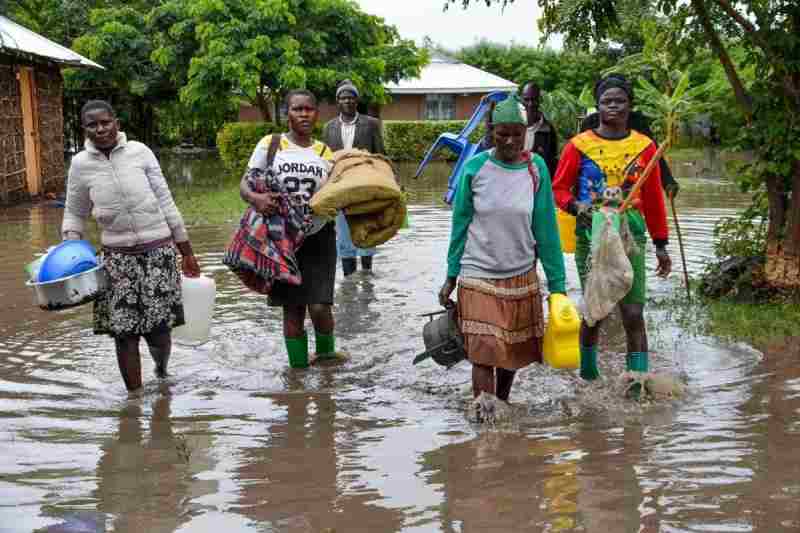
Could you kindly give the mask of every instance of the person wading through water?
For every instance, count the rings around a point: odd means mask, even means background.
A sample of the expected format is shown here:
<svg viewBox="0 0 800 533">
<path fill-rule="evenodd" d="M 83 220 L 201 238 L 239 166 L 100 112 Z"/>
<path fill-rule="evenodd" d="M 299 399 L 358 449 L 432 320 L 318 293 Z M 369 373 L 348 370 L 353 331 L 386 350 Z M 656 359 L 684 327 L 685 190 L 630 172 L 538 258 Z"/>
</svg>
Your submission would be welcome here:
<svg viewBox="0 0 800 533">
<path fill-rule="evenodd" d="M 351 80 L 344 80 L 336 89 L 336 99 L 339 115 L 325 124 L 323 132 L 323 140 L 333 151 L 356 148 L 379 154 L 386 155 L 380 120 L 358 113 L 359 92 Z M 360 257 L 362 269 L 366 271 L 372 271 L 373 256 L 377 253 L 375 248 L 365 249 L 357 248 L 352 242 L 348 225 L 344 213 L 339 213 L 336 219 L 337 252 L 341 259 L 344 276 L 349 276 L 357 270 L 357 258 Z"/>
<path fill-rule="evenodd" d="M 565 271 L 549 173 L 544 160 L 538 155 L 523 151 L 527 120 L 524 107 L 516 95 L 511 95 L 497 105 L 492 113 L 495 148 L 480 153 L 469 160 L 463 168 L 453 206 L 451 235 L 447 258 L 447 278 L 438 295 L 441 306 L 452 306 L 450 296 L 458 284 L 458 315 L 467 355 L 473 366 L 472 379 L 474 397 L 485 391 L 507 402 L 517 369 L 542 360 L 542 341 L 544 330 L 541 287 L 536 269 L 537 257 L 542 262 L 550 293 L 565 293 Z"/>
<path fill-rule="evenodd" d="M 628 128 L 643 134 L 651 139 L 655 142 L 657 142 L 651 128 L 649 119 L 642 113 L 635 110 L 630 111 L 628 123 Z M 668 164 L 665 157 L 659 160 L 659 165 L 661 176 L 661 182 L 664 190 L 668 196 L 676 197 L 680 188 L 678 183 L 674 177 Z M 580 127 L 581 132 L 599 128 L 600 118 L 598 112 L 594 112 L 585 117 L 582 121 Z M 615 78 L 627 83 L 627 78 L 621 74 L 610 74 L 607 78 Z M 595 85 L 595 93 L 598 84 L 603 80 L 601 78 Z"/>
<path fill-rule="evenodd" d="M 295 254 L 302 277 L 301 285 L 291 285 L 277 280 L 269 293 L 269 305 L 283 308 L 283 330 L 290 366 L 294 368 L 306 368 L 309 364 L 308 337 L 304 326 L 307 311 L 314 326 L 317 360 L 336 358 L 332 309 L 337 258 L 334 224 L 328 220 L 315 216 L 305 239 Z M 291 90 L 286 97 L 288 133 L 281 134 L 271 170 L 295 201 L 307 206 L 315 192 L 327 181 L 330 170 L 332 153 L 328 146 L 312 138 L 312 131 L 318 119 L 318 104 L 315 96 L 307 90 Z M 272 215 L 278 207 L 275 198 L 278 193 L 254 193 L 248 185 L 248 173 L 255 168 L 267 173 L 267 158 L 273 135 L 268 135 L 257 144 L 248 164 L 248 169 L 240 183 L 241 198 L 259 212 Z"/>
<path fill-rule="evenodd" d="M 114 338 L 118 365 L 127 390 L 133 391 L 142 387 L 141 364 L 139 348 L 141 336 L 145 338 L 155 365 L 156 376 L 166 378 L 171 348 L 171 329 L 184 324 L 184 312 L 181 297 L 181 280 L 177 265 L 176 246 L 182 255 L 181 269 L 187 278 L 201 275 L 182 217 L 175 204 L 156 157 L 148 147 L 136 141 L 128 141 L 125 133 L 121 132 L 113 108 L 104 100 L 91 100 L 81 109 L 81 120 L 86 137 L 85 150 L 73 157 L 69 171 L 62 235 L 65 240 L 84 238 L 86 219 L 92 214 L 100 227 L 104 266 L 111 286 L 94 301 L 94 334 L 108 334 Z"/>
<path fill-rule="evenodd" d="M 583 132 L 570 139 L 562 152 L 553 185 L 555 199 L 560 208 L 577 217 L 575 259 L 582 287 L 584 286 L 590 265 L 590 260 L 593 202 L 599 200 L 607 188 L 620 187 L 625 196 L 656 152 L 655 142 L 628 126 L 633 100 L 633 91 L 629 83 L 616 77 L 605 77 L 596 87 L 595 97 L 598 104 L 600 122 L 596 129 Z M 658 262 L 657 275 L 664 278 L 671 272 L 671 260 L 666 248 L 668 241 L 668 229 L 665 204 L 658 164 L 640 190 L 640 198 L 634 201 L 634 207 L 624 212 L 639 251 L 630 257 L 634 273 L 633 287 L 618 304 L 627 340 L 626 368 L 630 371 L 645 372 L 649 371 L 648 342 L 643 313 L 646 297 L 645 249 L 646 245 L 645 225 L 653 241 Z M 590 327 L 583 321 L 580 334 L 581 377 L 586 380 L 593 380 L 600 376 L 597 366 L 597 345 L 600 322 Z"/>
<path fill-rule="evenodd" d="M 555 127 L 549 122 L 540 109 L 541 91 L 538 85 L 532 81 L 528 81 L 523 86 L 520 93 L 527 115 L 527 128 L 525 138 L 524 150 L 540 155 L 544 160 L 551 176 L 555 173 L 558 161 L 558 141 Z"/>
</svg>

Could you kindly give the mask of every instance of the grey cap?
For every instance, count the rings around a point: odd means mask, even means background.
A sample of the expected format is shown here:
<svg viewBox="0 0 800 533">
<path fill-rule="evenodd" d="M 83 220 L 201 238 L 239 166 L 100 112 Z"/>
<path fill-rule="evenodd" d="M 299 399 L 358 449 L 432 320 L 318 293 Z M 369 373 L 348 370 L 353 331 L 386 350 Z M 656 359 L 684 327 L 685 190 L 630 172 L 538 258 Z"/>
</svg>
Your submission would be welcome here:
<svg viewBox="0 0 800 533">
<path fill-rule="evenodd" d="M 359 92 L 355 86 L 350 80 L 346 80 L 337 88 L 336 93 L 336 98 L 338 99 L 341 93 L 345 91 L 349 91 L 353 93 L 356 97 L 360 96 Z"/>
</svg>

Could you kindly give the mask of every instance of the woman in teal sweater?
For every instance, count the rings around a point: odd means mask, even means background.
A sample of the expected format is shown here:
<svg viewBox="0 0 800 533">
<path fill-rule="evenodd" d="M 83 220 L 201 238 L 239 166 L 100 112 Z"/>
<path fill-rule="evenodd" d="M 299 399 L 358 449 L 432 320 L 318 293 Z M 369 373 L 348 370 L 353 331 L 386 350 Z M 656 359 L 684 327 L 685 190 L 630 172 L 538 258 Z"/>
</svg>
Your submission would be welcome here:
<svg viewBox="0 0 800 533">
<path fill-rule="evenodd" d="M 492 114 L 495 148 L 475 156 L 464 166 L 453 205 L 452 227 L 448 256 L 447 278 L 439 293 L 440 304 L 451 305 L 450 296 L 458 284 L 458 315 L 467 354 L 473 365 L 473 393 L 475 397 L 486 391 L 507 402 L 516 370 L 535 362 L 541 362 L 544 325 L 541 288 L 536 269 L 537 258 L 541 260 L 547 278 L 549 294 L 565 292 L 565 269 L 559 236 L 549 171 L 541 157 L 522 151 L 526 129 L 525 109 L 515 95 L 497 105 Z"/>
</svg>

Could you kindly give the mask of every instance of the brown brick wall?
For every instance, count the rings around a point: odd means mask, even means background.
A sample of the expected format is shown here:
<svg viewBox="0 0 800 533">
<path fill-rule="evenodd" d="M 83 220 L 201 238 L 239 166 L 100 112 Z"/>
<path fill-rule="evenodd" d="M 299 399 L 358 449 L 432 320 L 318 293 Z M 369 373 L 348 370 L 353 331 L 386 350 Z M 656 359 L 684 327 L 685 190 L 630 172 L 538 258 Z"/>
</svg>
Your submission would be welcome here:
<svg viewBox="0 0 800 533">
<path fill-rule="evenodd" d="M 246 122 L 259 122 L 263 121 L 262 115 L 259 109 L 256 107 L 245 104 L 241 104 L 239 111 L 239 121 Z M 337 110 L 335 105 L 327 102 L 321 102 L 319 105 L 320 116 L 319 114 L 319 122 L 323 124 L 337 115 Z"/>
<path fill-rule="evenodd" d="M 422 120 L 424 116 L 425 99 L 423 95 L 399 95 L 393 97 L 391 102 L 381 107 L 381 115 L 382 120 Z"/>
<path fill-rule="evenodd" d="M 241 104 L 239 108 L 239 122 L 263 122 L 263 117 L 260 111 L 257 107 L 244 104 Z"/>
<path fill-rule="evenodd" d="M 383 120 L 424 120 L 425 100 L 424 95 L 399 95 L 393 97 L 390 103 L 384 105 L 377 109 L 370 109 L 370 115 L 379 117 Z M 470 117 L 484 94 L 470 94 L 468 95 L 456 95 L 456 120 L 465 120 Z M 247 105 L 241 105 L 239 113 L 239 121 L 262 121 L 261 114 L 257 108 Z M 324 102 L 320 104 L 320 122 L 324 123 L 337 115 L 335 104 Z"/>
<path fill-rule="evenodd" d="M 19 82 L 17 78 L 18 61 L 8 56 L 0 56 L 0 204 L 8 204 L 29 199 L 25 159 L 24 132 Z M 63 134 L 63 83 L 60 71 L 56 65 L 34 64 L 24 64 L 34 67 L 36 87 L 40 167 L 43 193 L 55 193 L 65 191 L 64 139 Z"/>
<path fill-rule="evenodd" d="M 478 105 L 483 94 L 471 94 L 467 95 L 456 95 L 456 120 L 466 120 L 470 118 L 476 107 Z"/>
<path fill-rule="evenodd" d="M 46 193 L 64 192 L 66 179 L 64 155 L 63 94 L 63 82 L 60 70 L 57 66 L 41 66 L 36 68 L 35 75 L 37 88 L 40 149 L 40 165 L 42 177 L 42 191 Z"/>
<path fill-rule="evenodd" d="M 17 80 L 15 66 L 11 62 L 0 55 L 0 204 L 6 204 L 27 197 L 27 186 L 25 166 L 23 125 L 19 85 Z"/>
</svg>

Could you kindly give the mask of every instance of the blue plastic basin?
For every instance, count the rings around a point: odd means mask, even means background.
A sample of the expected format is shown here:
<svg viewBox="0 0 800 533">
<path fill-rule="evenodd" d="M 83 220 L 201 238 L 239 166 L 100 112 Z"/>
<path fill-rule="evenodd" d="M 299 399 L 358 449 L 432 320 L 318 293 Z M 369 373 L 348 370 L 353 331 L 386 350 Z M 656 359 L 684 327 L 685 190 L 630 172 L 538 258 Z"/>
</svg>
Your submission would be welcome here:
<svg viewBox="0 0 800 533">
<path fill-rule="evenodd" d="M 88 241 L 78 240 L 69 240 L 61 243 L 50 250 L 43 260 L 38 276 L 38 282 L 45 282 L 75 275 L 97 267 L 99 263 L 93 246 Z"/>
</svg>

